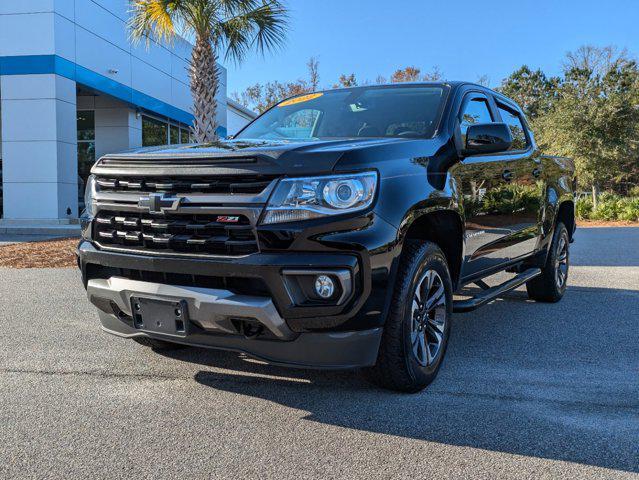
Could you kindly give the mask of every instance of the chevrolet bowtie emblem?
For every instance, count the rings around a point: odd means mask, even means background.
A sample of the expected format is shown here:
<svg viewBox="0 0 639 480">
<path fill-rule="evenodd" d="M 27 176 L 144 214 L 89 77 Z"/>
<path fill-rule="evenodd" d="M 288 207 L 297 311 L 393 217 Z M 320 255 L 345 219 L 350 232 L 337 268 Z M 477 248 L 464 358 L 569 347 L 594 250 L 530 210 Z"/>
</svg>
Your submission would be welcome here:
<svg viewBox="0 0 639 480">
<path fill-rule="evenodd" d="M 174 197 L 168 197 L 163 194 L 158 194 L 154 193 L 144 197 L 140 197 L 138 204 L 139 208 L 144 209 L 148 209 L 150 213 L 163 213 L 175 211 L 178 209 L 182 198 Z"/>
</svg>

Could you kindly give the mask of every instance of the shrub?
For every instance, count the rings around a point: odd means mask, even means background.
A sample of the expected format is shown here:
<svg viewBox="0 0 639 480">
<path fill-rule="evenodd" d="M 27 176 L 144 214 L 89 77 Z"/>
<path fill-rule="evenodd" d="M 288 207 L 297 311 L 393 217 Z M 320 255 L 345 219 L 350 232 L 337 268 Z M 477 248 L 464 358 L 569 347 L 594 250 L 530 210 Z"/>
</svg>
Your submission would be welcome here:
<svg viewBox="0 0 639 480">
<path fill-rule="evenodd" d="M 620 212 L 620 205 L 621 197 L 611 193 L 605 192 L 599 196 L 597 206 L 592 212 L 591 218 L 597 220 L 604 220 L 606 221 L 617 220 Z"/>
<path fill-rule="evenodd" d="M 624 221 L 639 221 L 639 196 L 634 198 L 629 198 L 631 197 L 621 199 L 618 203 L 619 212 L 617 219 Z"/>
<path fill-rule="evenodd" d="M 621 197 L 617 195 L 609 193 L 605 193 L 600 196 L 596 210 L 592 210 L 590 218 L 598 220 L 610 220 L 635 221 L 639 221 L 639 197 Z"/>
<path fill-rule="evenodd" d="M 590 219 L 592 215 L 593 206 L 592 199 L 588 197 L 580 197 L 576 202 L 575 206 L 577 219 L 584 220 Z"/>
<path fill-rule="evenodd" d="M 630 188 L 629 192 L 629 196 L 632 197 L 639 197 L 639 185 L 637 185 L 635 186 Z"/>
</svg>

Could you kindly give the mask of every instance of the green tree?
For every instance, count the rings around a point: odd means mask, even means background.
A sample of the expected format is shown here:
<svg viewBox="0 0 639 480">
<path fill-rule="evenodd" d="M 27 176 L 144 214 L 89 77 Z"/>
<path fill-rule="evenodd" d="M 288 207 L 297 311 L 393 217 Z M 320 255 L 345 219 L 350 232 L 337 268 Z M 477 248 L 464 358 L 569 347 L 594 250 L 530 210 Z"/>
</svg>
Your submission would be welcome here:
<svg viewBox="0 0 639 480">
<path fill-rule="evenodd" d="M 612 48 L 581 47 L 578 51 L 568 54 L 564 72 L 564 78 L 559 87 L 552 108 L 535 122 L 542 144 L 548 152 L 573 158 L 576 163 L 580 181 L 591 186 L 593 193 L 593 202 L 596 208 L 597 193 L 601 187 L 613 188 L 625 179 L 637 174 L 639 158 L 639 71 L 637 63 L 628 57 L 625 51 L 619 52 Z"/>
<path fill-rule="evenodd" d="M 132 11 L 129 27 L 132 38 L 138 42 L 152 37 L 170 42 L 176 35 L 191 37 L 195 40 L 189 68 L 191 93 L 194 101 L 193 111 L 195 119 L 192 127 L 194 135 L 198 142 L 209 142 L 217 139 L 216 96 L 219 87 L 217 62 L 219 55 L 241 62 L 249 51 L 254 48 L 261 52 L 273 49 L 281 45 L 285 37 L 287 10 L 279 0 L 130 0 Z"/>
<path fill-rule="evenodd" d="M 532 120 L 550 110 L 556 98 L 557 90 L 561 82 L 558 77 L 554 77 L 548 78 L 540 69 L 533 71 L 525 64 L 502 81 L 501 85 L 497 90 L 516 101 L 522 108 L 527 117 Z"/>
</svg>

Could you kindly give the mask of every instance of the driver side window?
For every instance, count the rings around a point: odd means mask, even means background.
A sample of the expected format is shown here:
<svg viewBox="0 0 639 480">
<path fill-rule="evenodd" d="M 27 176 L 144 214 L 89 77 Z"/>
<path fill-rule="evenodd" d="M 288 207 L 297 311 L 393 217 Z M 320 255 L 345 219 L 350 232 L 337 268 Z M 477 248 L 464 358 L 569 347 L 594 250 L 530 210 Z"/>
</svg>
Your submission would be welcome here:
<svg viewBox="0 0 639 480">
<path fill-rule="evenodd" d="M 466 103 L 460 117 L 460 125 L 463 143 L 465 143 L 467 130 L 470 125 L 488 123 L 493 123 L 493 120 L 487 100 L 483 98 L 474 98 Z"/>
</svg>

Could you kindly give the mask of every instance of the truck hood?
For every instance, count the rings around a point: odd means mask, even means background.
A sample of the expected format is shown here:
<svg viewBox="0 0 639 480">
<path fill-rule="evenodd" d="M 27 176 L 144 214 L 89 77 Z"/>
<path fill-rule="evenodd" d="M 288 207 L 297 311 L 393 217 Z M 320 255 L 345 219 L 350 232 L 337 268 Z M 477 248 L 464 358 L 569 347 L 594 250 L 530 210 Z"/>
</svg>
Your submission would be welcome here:
<svg viewBox="0 0 639 480">
<path fill-rule="evenodd" d="M 183 165 L 201 165 L 205 162 L 208 168 L 212 168 L 214 173 L 217 168 L 220 174 L 232 170 L 236 172 L 269 173 L 296 175 L 305 174 L 331 172 L 344 154 L 354 150 L 384 148 L 396 143 L 406 143 L 412 140 L 397 138 L 350 138 L 344 139 L 311 141 L 244 140 L 246 139 L 227 140 L 206 144 L 190 144 L 175 146 L 148 147 L 123 153 L 107 155 L 100 160 L 99 166 L 106 167 L 112 165 L 121 167 L 143 163 L 152 163 L 154 167 L 161 167 L 164 163 L 168 166 L 176 161 Z"/>
</svg>

